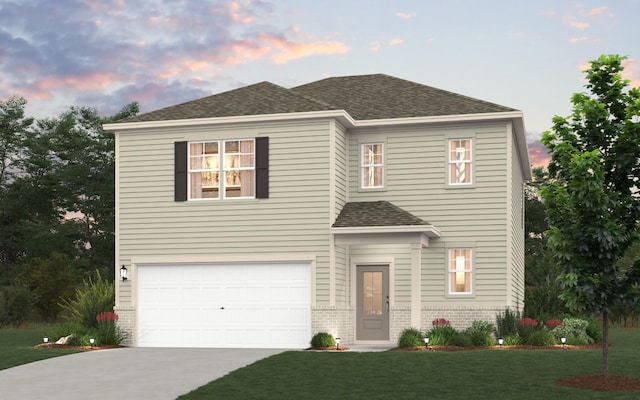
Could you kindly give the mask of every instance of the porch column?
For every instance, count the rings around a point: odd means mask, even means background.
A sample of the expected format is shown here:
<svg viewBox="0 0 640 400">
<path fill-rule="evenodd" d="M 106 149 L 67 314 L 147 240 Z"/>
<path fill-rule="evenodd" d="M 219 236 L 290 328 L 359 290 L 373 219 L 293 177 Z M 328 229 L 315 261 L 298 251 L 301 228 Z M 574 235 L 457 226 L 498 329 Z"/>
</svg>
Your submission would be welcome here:
<svg viewBox="0 0 640 400">
<path fill-rule="evenodd" d="M 421 329 L 421 258 L 422 244 L 418 243 L 413 243 L 411 246 L 411 327 Z"/>
</svg>

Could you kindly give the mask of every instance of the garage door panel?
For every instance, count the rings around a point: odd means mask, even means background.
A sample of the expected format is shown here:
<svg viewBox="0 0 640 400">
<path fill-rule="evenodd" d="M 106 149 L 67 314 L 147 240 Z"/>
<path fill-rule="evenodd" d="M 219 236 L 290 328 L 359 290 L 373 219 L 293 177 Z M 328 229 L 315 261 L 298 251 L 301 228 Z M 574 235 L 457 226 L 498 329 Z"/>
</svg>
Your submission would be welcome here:
<svg viewBox="0 0 640 400">
<path fill-rule="evenodd" d="M 302 348 L 307 346 L 311 335 L 310 300 L 310 264 L 304 264 L 188 265 L 138 265 L 138 346 L 176 347 L 233 347 Z"/>
</svg>

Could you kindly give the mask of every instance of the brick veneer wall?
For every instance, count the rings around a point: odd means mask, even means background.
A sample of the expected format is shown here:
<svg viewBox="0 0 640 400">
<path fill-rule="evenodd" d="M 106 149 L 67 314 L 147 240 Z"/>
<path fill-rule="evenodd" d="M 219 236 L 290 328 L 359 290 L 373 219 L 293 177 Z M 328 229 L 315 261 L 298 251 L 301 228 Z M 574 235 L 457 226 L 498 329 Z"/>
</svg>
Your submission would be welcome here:
<svg viewBox="0 0 640 400">
<path fill-rule="evenodd" d="M 125 339 L 122 344 L 126 346 L 134 346 L 136 341 L 135 334 L 135 309 L 132 307 L 114 307 L 114 311 L 118 316 L 117 325 L 125 335 Z"/>
</svg>

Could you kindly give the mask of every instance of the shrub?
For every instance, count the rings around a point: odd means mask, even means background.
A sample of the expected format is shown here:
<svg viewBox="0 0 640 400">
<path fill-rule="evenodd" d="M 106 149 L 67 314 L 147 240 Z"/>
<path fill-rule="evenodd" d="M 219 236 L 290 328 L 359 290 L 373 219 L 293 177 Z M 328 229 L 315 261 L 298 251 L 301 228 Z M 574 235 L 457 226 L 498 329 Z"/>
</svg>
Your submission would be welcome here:
<svg viewBox="0 0 640 400">
<path fill-rule="evenodd" d="M 508 346 L 513 346 L 518 345 L 521 343 L 521 339 L 517 333 L 516 334 L 510 335 L 503 337 L 503 345 Z"/>
<path fill-rule="evenodd" d="M 401 332 L 398 343 L 398 346 L 402 348 L 407 348 L 423 346 L 424 344 L 423 338 L 424 338 L 423 334 L 418 329 L 414 328 L 406 328 Z"/>
<path fill-rule="evenodd" d="M 538 322 L 536 320 L 526 317 L 528 318 L 521 318 L 518 322 L 518 331 L 519 335 L 524 343 L 527 343 L 530 335 L 536 330 L 538 326 Z"/>
<path fill-rule="evenodd" d="M 465 332 L 470 338 L 472 346 L 492 346 L 494 343 L 491 333 L 494 332 L 494 324 L 487 321 L 475 320 L 469 328 Z"/>
<path fill-rule="evenodd" d="M 501 337 L 505 338 L 508 336 L 518 335 L 518 322 L 520 319 L 520 311 L 512 311 L 507 307 L 503 312 L 499 312 L 496 316 L 496 322 L 495 333 L 496 337 Z"/>
<path fill-rule="evenodd" d="M 470 338 L 472 346 L 481 346 L 486 347 L 494 345 L 494 340 L 491 334 L 479 331 L 475 331 L 468 334 Z"/>
<path fill-rule="evenodd" d="M 471 337 L 468 334 L 460 332 L 456 332 L 449 340 L 449 344 L 452 346 L 465 347 L 469 347 L 473 345 Z"/>
<path fill-rule="evenodd" d="M 12 285 L 8 286 L 0 287 L 0 327 L 18 327 L 26 320 L 29 315 L 35 300 L 35 294 L 25 285 Z"/>
<path fill-rule="evenodd" d="M 556 344 L 556 341 L 553 334 L 546 330 L 536 330 L 529 335 L 525 343 L 529 345 L 536 346 L 552 346 Z"/>
<path fill-rule="evenodd" d="M 112 311 L 115 303 L 115 292 L 114 283 L 103 279 L 97 270 L 97 278 L 94 283 L 91 279 L 88 281 L 84 281 L 82 287 L 76 290 L 75 298 L 71 300 L 65 301 L 62 304 L 63 309 L 68 313 L 68 318 L 76 321 L 88 328 L 98 329 L 98 324 L 96 317 L 99 313 L 107 311 Z"/>
<path fill-rule="evenodd" d="M 490 334 L 494 332 L 494 324 L 488 321 L 477 320 L 473 320 L 472 325 L 466 330 L 471 333 L 476 332 L 481 332 L 485 333 Z"/>
<path fill-rule="evenodd" d="M 456 335 L 457 331 L 452 327 L 447 325 L 435 327 L 428 332 L 427 335 L 430 339 L 429 344 L 434 345 L 440 345 L 444 346 L 447 345 L 451 345 L 452 337 Z"/>
<path fill-rule="evenodd" d="M 592 339 L 594 343 L 601 343 L 603 339 L 603 334 L 602 327 L 598 324 L 598 320 L 594 317 L 590 317 L 586 319 L 588 323 L 586 330 L 587 335 Z"/>
<path fill-rule="evenodd" d="M 587 335 L 587 329 L 589 322 L 585 320 L 576 318 L 567 318 L 562 321 L 563 325 L 556 327 L 550 331 L 555 336 L 556 343 L 560 342 L 561 337 L 566 337 L 566 344 L 577 345 L 581 345 L 593 343 L 593 339 Z"/>
<path fill-rule="evenodd" d="M 312 338 L 310 343 L 312 348 L 324 348 L 328 347 L 337 346 L 334 337 L 330 334 L 326 332 L 317 332 Z"/>
</svg>

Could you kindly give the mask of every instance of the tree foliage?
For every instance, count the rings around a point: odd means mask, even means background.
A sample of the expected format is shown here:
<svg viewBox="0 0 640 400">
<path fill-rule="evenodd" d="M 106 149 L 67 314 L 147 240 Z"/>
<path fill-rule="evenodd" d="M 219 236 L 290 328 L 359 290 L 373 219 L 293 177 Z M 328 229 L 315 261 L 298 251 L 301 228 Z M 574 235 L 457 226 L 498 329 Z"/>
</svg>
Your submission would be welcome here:
<svg viewBox="0 0 640 400">
<path fill-rule="evenodd" d="M 107 279 L 114 278 L 115 184 L 115 141 L 113 134 L 102 129 L 103 124 L 137 114 L 139 106 L 135 103 L 128 104 L 113 116 L 101 117 L 96 109 L 85 107 L 71 107 L 57 117 L 36 120 L 25 116 L 26 101 L 21 98 L 11 98 L 0 102 L 0 284 L 7 285 L 15 283 L 23 270 L 56 254 L 63 256 L 79 282 L 92 276 L 98 271 Z M 44 317 L 51 317 L 56 312 L 39 307 Z M 45 305 L 48 300 L 58 304 L 52 299 L 40 299 Z"/>
<path fill-rule="evenodd" d="M 604 329 L 603 347 L 604 375 L 608 375 L 607 331 L 609 314 L 616 304 L 638 302 L 640 275 L 640 263 L 637 259 L 626 269 L 619 269 L 618 262 L 639 237 L 637 228 L 640 215 L 640 199 L 637 186 L 640 176 L 640 90 L 636 88 L 629 89 L 629 82 L 621 77 L 623 57 L 615 55 L 604 56 L 592 61 L 590 68 L 585 71 L 589 93 L 577 93 L 572 96 L 573 112 L 568 118 L 554 116 L 552 131 L 543 133 L 542 142 L 550 151 L 552 157 L 547 170 L 552 181 L 540 188 L 550 228 L 547 233 L 549 246 L 562 270 L 559 278 L 562 288 L 562 297 L 572 311 L 601 313 L 603 317 Z"/>
</svg>

